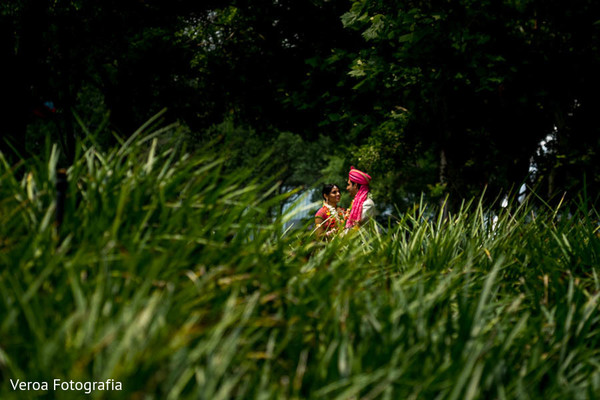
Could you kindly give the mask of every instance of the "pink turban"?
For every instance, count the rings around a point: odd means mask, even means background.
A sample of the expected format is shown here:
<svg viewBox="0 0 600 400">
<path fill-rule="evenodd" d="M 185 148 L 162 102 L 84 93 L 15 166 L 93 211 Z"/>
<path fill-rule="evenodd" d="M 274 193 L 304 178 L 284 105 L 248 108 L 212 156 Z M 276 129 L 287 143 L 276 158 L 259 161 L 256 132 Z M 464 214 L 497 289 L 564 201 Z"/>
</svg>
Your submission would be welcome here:
<svg viewBox="0 0 600 400">
<path fill-rule="evenodd" d="M 363 204 L 367 197 L 369 190 L 369 184 L 371 180 L 371 176 L 364 172 L 358 170 L 352 167 L 349 173 L 349 178 L 351 182 L 357 183 L 361 186 L 356 195 L 352 203 L 350 213 L 346 223 L 346 228 L 350 228 L 360 221 L 362 214 Z"/>
<path fill-rule="evenodd" d="M 349 178 L 351 182 L 357 183 L 361 185 L 367 185 L 368 187 L 370 180 L 371 182 L 371 176 L 366 173 L 363 172 L 358 170 L 351 166 L 351 169 L 349 173 Z"/>
</svg>

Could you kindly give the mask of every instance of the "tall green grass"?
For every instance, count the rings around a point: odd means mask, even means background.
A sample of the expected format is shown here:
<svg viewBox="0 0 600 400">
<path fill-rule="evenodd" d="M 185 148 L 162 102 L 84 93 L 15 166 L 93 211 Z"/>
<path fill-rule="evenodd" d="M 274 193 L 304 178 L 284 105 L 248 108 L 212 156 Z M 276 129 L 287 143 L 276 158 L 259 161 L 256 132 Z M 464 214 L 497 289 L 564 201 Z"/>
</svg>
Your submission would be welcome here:
<svg viewBox="0 0 600 400">
<path fill-rule="evenodd" d="M 479 201 L 468 202 L 454 216 L 431 218 L 426 203 L 418 204 L 384 229 L 366 228 L 324 244 L 315 241 L 307 229 L 286 231 L 282 228 L 290 215 L 274 216 L 285 196 L 278 195 L 276 181 L 260 174 L 269 159 L 258 160 L 254 170 L 227 170 L 216 146 L 189 156 L 175 141 L 163 139 L 165 130 L 148 133 L 141 130 L 119 147 L 105 151 L 94 146 L 91 140 L 79 144 L 80 153 L 67 173 L 69 183 L 63 225 L 54 226 L 56 170 L 59 158 L 55 146 L 44 155 L 12 167 L 0 155 L 0 399 L 43 398 L 82 398 L 82 392 L 13 392 L 8 379 L 98 381 L 111 378 L 124 383 L 122 392 L 94 392 L 92 399 L 246 399 L 354 399 L 595 398 L 600 396 L 599 240 L 596 215 L 583 208 L 568 215 L 556 209 L 537 209 L 515 203 L 497 213 L 497 222 Z"/>
</svg>

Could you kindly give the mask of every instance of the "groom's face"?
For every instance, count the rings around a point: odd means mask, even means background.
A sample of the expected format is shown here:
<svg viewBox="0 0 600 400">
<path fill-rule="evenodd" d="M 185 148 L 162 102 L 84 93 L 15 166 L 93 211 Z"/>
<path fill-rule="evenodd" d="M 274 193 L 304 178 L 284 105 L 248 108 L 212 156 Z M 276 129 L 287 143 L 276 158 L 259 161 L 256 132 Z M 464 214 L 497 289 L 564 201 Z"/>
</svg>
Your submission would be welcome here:
<svg viewBox="0 0 600 400">
<path fill-rule="evenodd" d="M 350 179 L 348 179 L 348 185 L 346 189 L 351 194 L 349 195 L 354 196 L 357 194 L 358 190 L 358 184 L 355 183 L 350 181 Z"/>
</svg>

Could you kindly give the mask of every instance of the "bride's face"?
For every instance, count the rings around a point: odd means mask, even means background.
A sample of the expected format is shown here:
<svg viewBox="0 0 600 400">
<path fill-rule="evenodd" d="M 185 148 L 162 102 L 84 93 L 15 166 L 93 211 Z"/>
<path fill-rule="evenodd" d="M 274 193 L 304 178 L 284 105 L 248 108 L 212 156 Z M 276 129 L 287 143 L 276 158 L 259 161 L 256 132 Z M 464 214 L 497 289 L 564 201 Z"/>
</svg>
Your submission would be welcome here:
<svg viewBox="0 0 600 400">
<path fill-rule="evenodd" d="M 341 198 L 341 194 L 339 189 L 336 185 L 331 191 L 329 194 L 325 195 L 327 202 L 331 205 L 337 205 L 339 202 Z"/>
</svg>

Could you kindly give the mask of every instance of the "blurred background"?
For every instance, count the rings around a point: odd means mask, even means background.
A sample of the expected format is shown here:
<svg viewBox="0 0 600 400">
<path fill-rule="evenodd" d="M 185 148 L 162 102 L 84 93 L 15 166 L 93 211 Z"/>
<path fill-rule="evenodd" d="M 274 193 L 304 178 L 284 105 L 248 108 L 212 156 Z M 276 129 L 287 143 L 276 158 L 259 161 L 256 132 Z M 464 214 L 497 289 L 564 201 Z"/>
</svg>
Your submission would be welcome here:
<svg viewBox="0 0 600 400">
<path fill-rule="evenodd" d="M 165 123 L 179 122 L 182 139 L 190 149 L 218 141 L 231 167 L 251 167 L 255 156 L 269 150 L 283 190 L 296 187 L 314 188 L 328 181 L 344 187 L 350 164 L 369 172 L 373 178 L 373 193 L 382 210 L 392 205 L 404 207 L 423 196 L 437 203 L 448 196 L 450 208 L 485 190 L 488 202 L 533 190 L 543 201 L 554 202 L 583 193 L 595 204 L 600 192 L 600 125 L 598 121 L 600 3 L 590 0 L 560 1 L 512 0 L 494 1 L 262 0 L 202 1 L 168 0 L 4 0 L 0 5 L 0 55 L 5 72 L 0 76 L 1 150 L 12 163 L 39 153 L 48 142 L 60 143 L 63 165 L 73 161 L 76 141 L 92 131 L 100 145 L 111 145 L 132 133 L 153 115 L 166 106 Z"/>
</svg>

